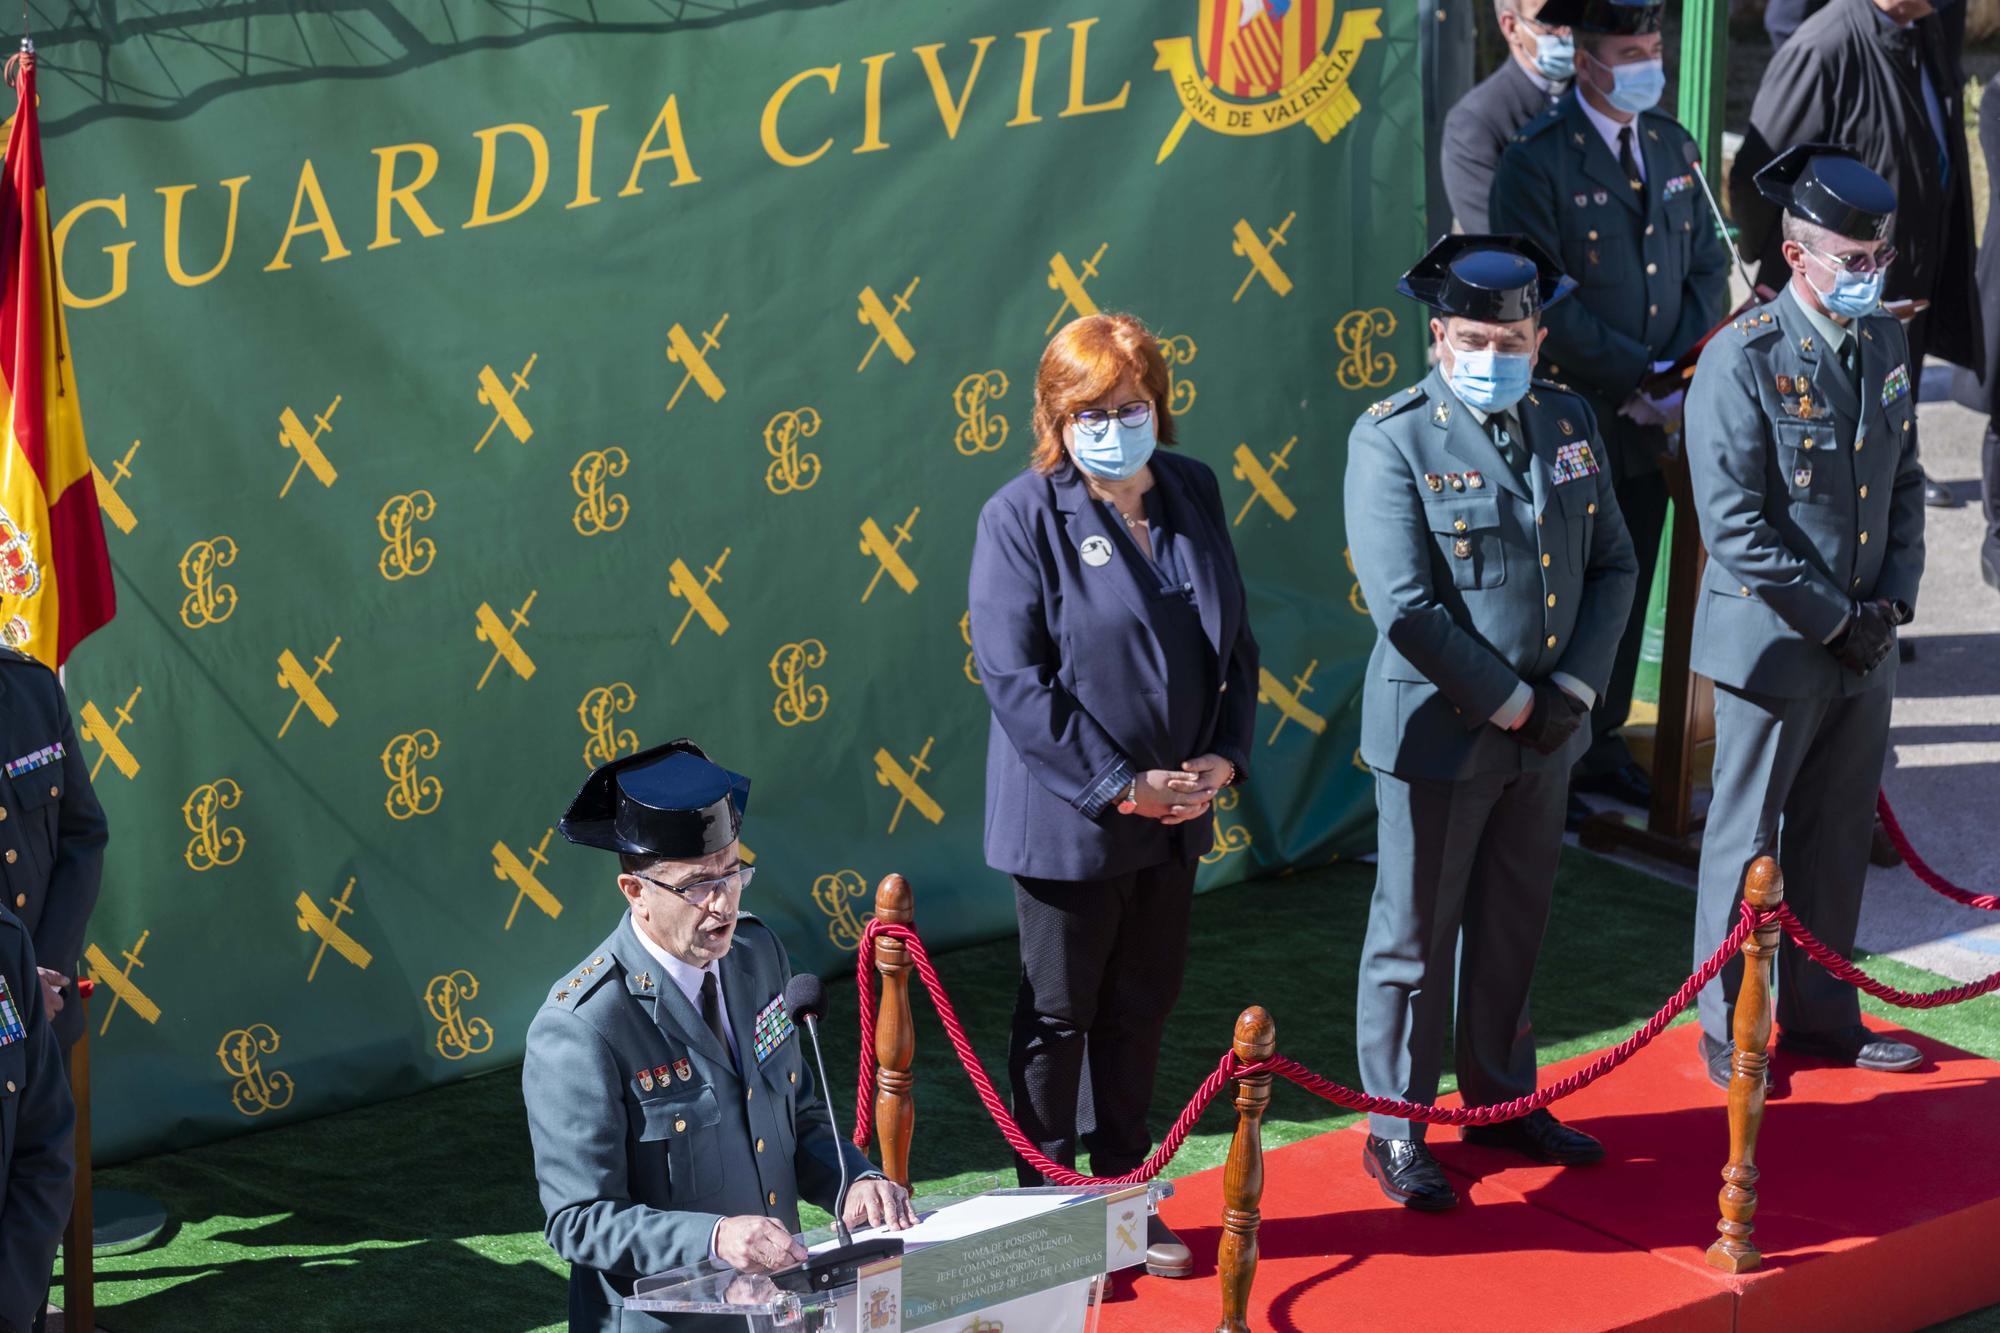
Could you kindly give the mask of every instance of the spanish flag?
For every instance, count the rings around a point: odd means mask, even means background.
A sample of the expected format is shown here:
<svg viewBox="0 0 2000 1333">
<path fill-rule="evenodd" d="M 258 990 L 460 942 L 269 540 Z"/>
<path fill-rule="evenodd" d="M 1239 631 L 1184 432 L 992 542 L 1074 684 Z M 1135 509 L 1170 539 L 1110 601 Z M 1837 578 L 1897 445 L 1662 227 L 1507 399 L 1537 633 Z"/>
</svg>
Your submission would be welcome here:
<svg viewBox="0 0 2000 1333">
<path fill-rule="evenodd" d="M 0 642 L 59 667 L 77 643 L 113 617 L 115 597 L 106 542 L 86 446 L 54 264 L 39 137 L 33 47 L 24 40 L 22 54 L 9 64 L 18 99 L 0 178 L 0 382 L 0 588 Z"/>
</svg>

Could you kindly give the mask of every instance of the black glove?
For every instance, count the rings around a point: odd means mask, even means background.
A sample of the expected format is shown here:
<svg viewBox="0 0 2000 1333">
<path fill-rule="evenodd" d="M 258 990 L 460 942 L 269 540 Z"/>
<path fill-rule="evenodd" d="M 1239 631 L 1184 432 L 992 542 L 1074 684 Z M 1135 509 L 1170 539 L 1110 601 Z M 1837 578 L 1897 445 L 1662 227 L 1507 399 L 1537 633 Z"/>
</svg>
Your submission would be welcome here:
<svg viewBox="0 0 2000 1333">
<path fill-rule="evenodd" d="M 1583 704 L 1561 688 L 1547 681 L 1533 683 L 1533 705 L 1527 719 L 1508 734 L 1521 744 L 1544 756 L 1554 753 L 1565 745 L 1581 726 L 1589 711 Z"/>
<path fill-rule="evenodd" d="M 1883 602 L 1857 603 L 1843 631 L 1826 646 L 1843 667 L 1860 675 L 1868 674 L 1894 649 L 1896 640 L 1893 621 Z"/>
</svg>

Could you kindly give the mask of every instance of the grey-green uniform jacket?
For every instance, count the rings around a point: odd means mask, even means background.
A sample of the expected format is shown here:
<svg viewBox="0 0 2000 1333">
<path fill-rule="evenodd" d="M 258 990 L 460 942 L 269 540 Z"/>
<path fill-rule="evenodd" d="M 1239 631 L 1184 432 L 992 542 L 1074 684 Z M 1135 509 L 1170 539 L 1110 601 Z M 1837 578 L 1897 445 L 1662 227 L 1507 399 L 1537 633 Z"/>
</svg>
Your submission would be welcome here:
<svg viewBox="0 0 2000 1333">
<path fill-rule="evenodd" d="M 1633 596 L 1637 566 L 1601 451 L 1595 419 L 1584 398 L 1539 380 L 1514 409 L 1532 457 L 1526 483 L 1512 472 L 1490 437 L 1434 370 L 1424 381 L 1370 407 L 1351 429 L 1345 486 L 1346 526 L 1355 569 L 1378 633 L 1365 682 L 1361 756 L 1371 767 L 1407 778 L 1448 779 L 1572 763 L 1590 741 L 1587 726 L 1554 756 L 1537 756 L 1488 723 L 1520 686 L 1563 673 L 1602 694 Z"/>
<path fill-rule="evenodd" d="M 0 906 L 0 978 L 7 1003 L 0 1007 L 0 1329 L 26 1331 L 46 1301 L 52 1264 L 72 1203 L 74 1164 L 71 1137 L 74 1107 L 61 1054 L 46 1015 L 30 934 L 24 922 L 7 907 Z"/>
<path fill-rule="evenodd" d="M 640 943 L 630 916 L 552 990 L 528 1031 L 523 1083 L 548 1243 L 571 1266 L 570 1315 L 572 1329 L 660 1329 L 668 1323 L 621 1307 L 635 1280 L 703 1260 L 719 1218 L 766 1214 L 798 1233 L 800 1198 L 830 1209 L 839 1188 L 838 1153 L 847 1153 L 851 1174 L 876 1173 L 863 1154 L 838 1138 L 815 1085 L 804 1037 L 783 1014 L 782 993 L 791 971 L 784 947 L 767 926 L 745 913 L 720 971 L 723 996 L 745 1072 L 739 1073 L 698 1012 Z"/>
<path fill-rule="evenodd" d="M 1721 330 L 1703 351 L 1684 406 L 1687 453 L 1702 535 L 1709 553 L 1695 624 L 1690 666 L 1725 686 L 1786 698 L 1835 697 L 1893 681 L 1895 653 L 1865 677 L 1847 670 L 1824 648 L 1856 601 L 1886 599 L 1915 605 L 1924 561 L 1922 477 L 1918 462 L 1915 382 L 1903 330 L 1892 316 L 1879 314 L 1857 321 L 1862 356 L 1860 396 L 1788 287 L 1774 299 Z"/>
</svg>

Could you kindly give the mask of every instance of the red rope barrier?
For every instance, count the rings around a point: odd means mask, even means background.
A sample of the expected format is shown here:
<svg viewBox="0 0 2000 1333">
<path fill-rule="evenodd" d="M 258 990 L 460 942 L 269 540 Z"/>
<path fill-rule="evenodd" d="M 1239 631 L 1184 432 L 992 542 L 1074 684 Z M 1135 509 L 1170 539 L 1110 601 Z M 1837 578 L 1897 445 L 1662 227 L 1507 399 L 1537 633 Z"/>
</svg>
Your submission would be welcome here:
<svg viewBox="0 0 2000 1333">
<path fill-rule="evenodd" d="M 1796 944 L 1834 976 L 1890 1004 L 1903 1008 L 1929 1009 L 1958 1003 L 2000 990 L 2000 971 L 1979 981 L 1931 992 L 1907 992 L 1889 986 L 1865 974 L 1852 962 L 1825 945 L 1797 917 L 1788 903 L 1778 909 L 1779 919 Z"/>
<path fill-rule="evenodd" d="M 1891 842 L 1919 880 L 1940 894 L 1967 906 L 1986 911 L 2000 911 L 2000 894 L 1975 894 L 1952 883 L 1939 874 L 1920 857 L 1910 844 L 1894 814 L 1885 792 L 1878 790 L 1877 813 Z"/>
</svg>

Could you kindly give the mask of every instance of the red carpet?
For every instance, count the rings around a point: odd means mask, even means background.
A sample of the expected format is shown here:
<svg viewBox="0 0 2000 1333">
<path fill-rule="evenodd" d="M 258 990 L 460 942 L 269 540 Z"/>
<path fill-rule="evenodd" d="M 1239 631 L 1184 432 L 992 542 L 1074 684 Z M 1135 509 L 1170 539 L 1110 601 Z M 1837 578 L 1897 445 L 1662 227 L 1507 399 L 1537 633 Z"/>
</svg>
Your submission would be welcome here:
<svg viewBox="0 0 2000 1333">
<path fill-rule="evenodd" d="M 1695 1061 L 1695 1028 L 1674 1028 L 1621 1069 L 1556 1107 L 1558 1115 L 1606 1142 L 1605 1163 L 1563 1172 L 1457 1142 L 1456 1130 L 1432 1130 L 1431 1142 L 1463 1198 L 1456 1212 L 1422 1216 L 1389 1204 L 1360 1169 L 1361 1127 L 1268 1152 L 1260 1256 L 1249 1316 L 1253 1329 L 1315 1333 L 1331 1329 L 1578 1330 L 1909 1330 L 2000 1300 L 2000 1065 L 1901 1031 L 1928 1056 L 1918 1073 L 1872 1074 L 1779 1055 L 1757 1159 L 1762 1172 L 1755 1237 L 1766 1258 L 1762 1271 L 1736 1279 L 1706 1267 L 1702 1254 L 1715 1233 L 1720 1171 L 1727 1158 L 1726 1108 Z M 1183 1179 L 1162 1212 L 1197 1254 L 1197 1278 L 1185 1282 L 1140 1279 L 1102 1310 L 1106 1332 L 1215 1329 L 1220 1308 L 1214 1266 L 1221 1208 L 1220 1169 Z M 1280 1115 L 1306 1095 L 1280 1081 L 1274 1099 Z"/>
</svg>

